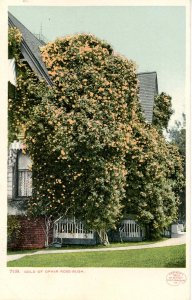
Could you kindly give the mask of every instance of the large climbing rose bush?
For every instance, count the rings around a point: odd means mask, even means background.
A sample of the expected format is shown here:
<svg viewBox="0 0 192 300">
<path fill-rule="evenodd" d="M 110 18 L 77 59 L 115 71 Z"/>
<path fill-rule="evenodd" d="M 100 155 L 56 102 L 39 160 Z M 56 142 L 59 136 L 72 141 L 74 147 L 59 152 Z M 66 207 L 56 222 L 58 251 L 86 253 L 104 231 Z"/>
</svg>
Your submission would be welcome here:
<svg viewBox="0 0 192 300">
<path fill-rule="evenodd" d="M 120 219 L 127 214 L 135 214 L 139 222 L 144 225 L 149 224 L 151 229 L 150 238 L 160 233 L 162 229 L 176 219 L 178 202 L 177 193 L 182 182 L 180 157 L 176 150 L 167 143 L 159 130 L 156 112 L 156 124 L 152 125 L 146 124 L 143 119 L 138 99 L 138 84 L 135 65 L 132 61 L 114 53 L 112 48 L 108 43 L 88 34 L 80 34 L 58 39 L 41 48 L 41 54 L 53 83 L 53 87 L 48 87 L 45 83 L 40 81 L 27 65 L 22 63 L 20 59 L 19 47 L 17 47 L 18 83 L 15 94 L 9 100 L 9 115 L 10 131 L 15 134 L 22 131 L 27 150 L 30 154 L 33 162 L 33 196 L 30 202 L 30 211 L 35 215 L 44 215 L 55 218 L 64 215 L 72 215 L 84 221 L 88 227 L 97 231 L 103 241 L 107 241 L 107 233 L 108 229 L 115 227 Z M 166 115 L 167 109 L 165 98 L 161 96 L 158 101 L 158 107 L 163 109 Z M 159 102 L 163 98 L 163 105 Z M 166 116 L 160 118 L 167 120 Z"/>
</svg>

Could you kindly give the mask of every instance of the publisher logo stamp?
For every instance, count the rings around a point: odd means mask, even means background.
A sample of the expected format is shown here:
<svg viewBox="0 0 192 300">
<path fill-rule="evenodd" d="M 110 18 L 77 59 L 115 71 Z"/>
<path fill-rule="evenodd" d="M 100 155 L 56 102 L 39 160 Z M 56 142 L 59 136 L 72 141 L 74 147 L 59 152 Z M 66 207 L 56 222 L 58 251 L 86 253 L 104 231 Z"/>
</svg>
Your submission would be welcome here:
<svg viewBox="0 0 192 300">
<path fill-rule="evenodd" d="M 168 284 L 173 286 L 177 286 L 181 284 L 184 284 L 185 283 L 187 279 L 185 274 L 182 272 L 178 271 L 175 271 L 168 273 L 166 277 L 166 280 Z"/>
</svg>

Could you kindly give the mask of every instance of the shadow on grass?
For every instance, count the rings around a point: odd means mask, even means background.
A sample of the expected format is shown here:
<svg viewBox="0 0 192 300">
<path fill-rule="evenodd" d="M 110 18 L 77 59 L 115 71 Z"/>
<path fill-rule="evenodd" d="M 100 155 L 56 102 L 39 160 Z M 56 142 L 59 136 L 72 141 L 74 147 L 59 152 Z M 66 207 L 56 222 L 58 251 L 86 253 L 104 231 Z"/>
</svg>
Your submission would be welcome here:
<svg viewBox="0 0 192 300">
<path fill-rule="evenodd" d="M 172 262 L 165 264 L 165 268 L 186 268 L 186 262 L 185 258 L 184 258 L 180 260 L 175 262 Z"/>
</svg>

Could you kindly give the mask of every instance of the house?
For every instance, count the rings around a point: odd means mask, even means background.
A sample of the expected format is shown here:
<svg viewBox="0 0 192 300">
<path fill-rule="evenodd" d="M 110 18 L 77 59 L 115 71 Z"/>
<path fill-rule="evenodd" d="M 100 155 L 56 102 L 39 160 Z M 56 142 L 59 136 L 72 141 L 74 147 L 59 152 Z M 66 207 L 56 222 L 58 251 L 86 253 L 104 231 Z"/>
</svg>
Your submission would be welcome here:
<svg viewBox="0 0 192 300">
<path fill-rule="evenodd" d="M 10 247 L 25 248 L 42 248 L 45 244 L 45 235 L 44 231 L 45 227 L 44 220 L 45 219 L 41 218 L 30 220 L 26 214 L 26 209 L 27 199 L 32 195 L 32 185 L 31 172 L 29 166 L 31 163 L 30 156 L 22 153 L 22 139 L 14 141 L 9 145 L 8 162 L 8 216 L 19 216 L 21 227 L 21 235 L 16 244 L 10 242 Z M 43 42 L 39 40 L 21 23 L 11 14 L 9 12 L 9 26 L 18 28 L 21 33 L 23 38 L 21 46 L 21 50 L 22 58 L 36 74 L 40 79 L 44 79 L 47 84 L 48 85 L 52 86 L 53 84 L 46 68 L 41 58 L 39 47 L 43 45 Z M 79 220 L 78 221 L 73 218 L 68 217 L 68 218 L 56 220 L 54 224 L 52 233 L 49 241 L 57 241 L 66 244 L 94 244 L 98 241 L 96 235 L 93 231 L 88 231 L 84 228 L 84 224 Z M 138 75 L 140 90 L 139 96 L 143 112 L 147 122 L 152 123 L 154 98 L 158 93 L 157 75 L 156 72 L 145 72 Z M 126 240 L 141 240 L 144 235 L 144 230 L 138 226 L 131 216 L 129 219 L 122 222 L 120 230 L 117 235 L 117 239 Z"/>
</svg>

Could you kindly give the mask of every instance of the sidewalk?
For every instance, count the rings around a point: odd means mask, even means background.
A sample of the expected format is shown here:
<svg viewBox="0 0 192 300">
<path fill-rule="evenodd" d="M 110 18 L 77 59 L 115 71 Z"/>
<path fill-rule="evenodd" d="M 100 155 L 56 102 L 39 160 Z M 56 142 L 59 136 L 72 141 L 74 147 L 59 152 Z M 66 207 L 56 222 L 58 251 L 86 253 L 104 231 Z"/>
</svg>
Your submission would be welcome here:
<svg viewBox="0 0 192 300">
<path fill-rule="evenodd" d="M 179 237 L 173 238 L 171 238 L 165 241 L 159 242 L 153 244 L 149 244 L 137 246 L 116 247 L 112 248 L 108 248 L 90 249 L 81 249 L 57 250 L 40 250 L 34 253 L 10 255 L 7 256 L 7 261 L 10 261 L 19 259 L 23 257 L 28 256 L 42 254 L 52 254 L 67 253 L 86 252 L 96 252 L 115 251 L 120 251 L 131 250 L 142 249 L 151 248 L 164 247 L 178 245 L 185 244 L 186 242 L 186 233 L 182 233 Z"/>
</svg>

